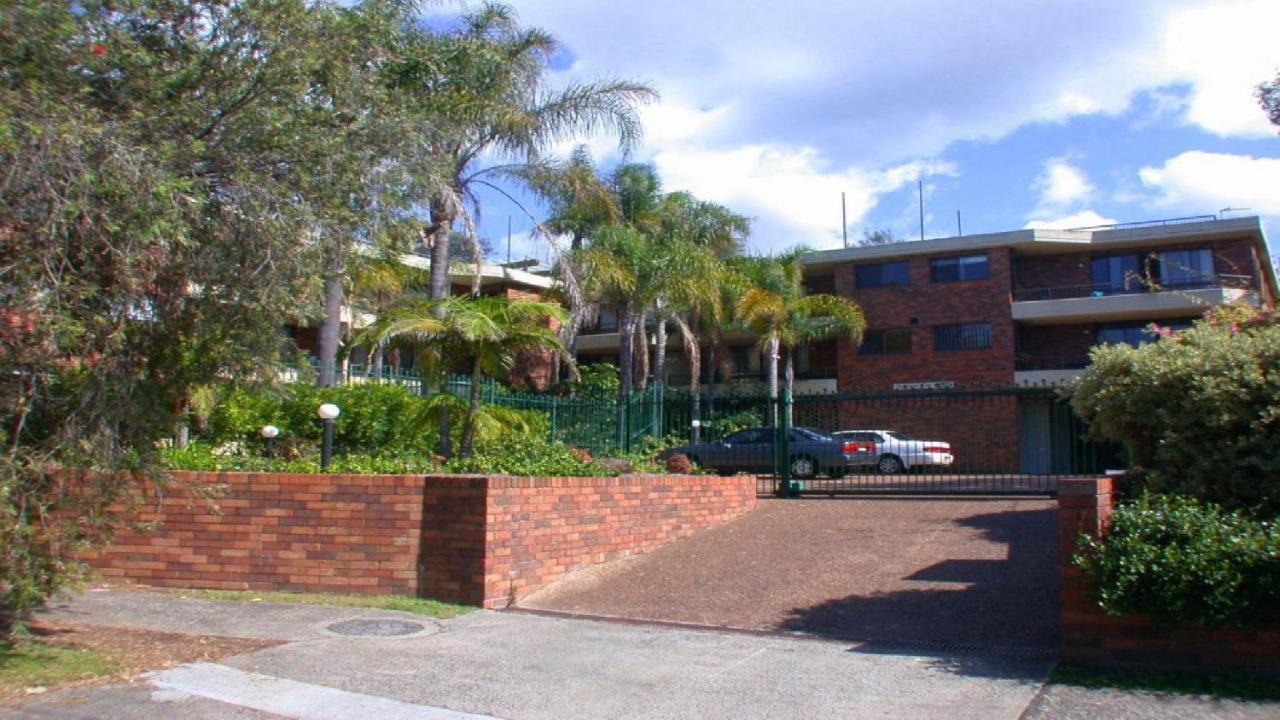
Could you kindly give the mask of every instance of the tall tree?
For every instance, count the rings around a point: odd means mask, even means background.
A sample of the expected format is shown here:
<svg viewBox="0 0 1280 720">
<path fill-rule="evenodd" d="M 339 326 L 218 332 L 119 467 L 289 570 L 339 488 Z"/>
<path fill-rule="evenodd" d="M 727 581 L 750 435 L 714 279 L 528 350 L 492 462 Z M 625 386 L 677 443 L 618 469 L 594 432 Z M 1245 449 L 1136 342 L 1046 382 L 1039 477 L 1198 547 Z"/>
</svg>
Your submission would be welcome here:
<svg viewBox="0 0 1280 720">
<path fill-rule="evenodd" d="M 735 311 L 736 318 L 755 334 L 766 358 L 767 368 L 768 395 L 775 408 L 778 396 L 780 349 L 787 348 L 787 383 L 790 391 L 794 385 L 792 351 L 802 342 L 847 337 L 856 344 L 860 343 L 865 324 L 860 308 L 853 301 L 837 296 L 824 294 L 806 295 L 804 291 L 802 257 L 808 248 L 797 248 L 776 257 L 754 259 L 748 266 L 748 273 L 753 285 L 738 301 Z M 777 422 L 776 414 L 771 420 Z"/>
<path fill-rule="evenodd" d="M 1277 71 L 1277 75 L 1274 80 L 1261 83 L 1256 87 L 1256 95 L 1260 105 L 1273 125 L 1280 127 L 1280 71 Z"/>
<path fill-rule="evenodd" d="M 393 2 L 346 8 L 288 0 L 228 3 L 221 0 L 83 0 L 73 3 L 12 0 L 0 14 L 0 296 L 0 440 L 0 611 L 28 608 L 58 588 L 72 573 L 71 551 L 109 537 L 115 504 L 129 499 L 152 464 L 157 442 L 183 422 L 193 389 L 215 377 L 269 377 L 279 357 L 279 320 L 289 315 L 307 279 L 322 273 L 323 250 L 332 239 L 375 224 L 370 217 L 396 205 L 352 204 L 351 197 L 393 197 L 375 189 L 390 182 L 378 160 L 401 135 L 395 115 L 384 112 L 384 88 L 373 72 L 383 39 L 394 35 L 401 19 Z M 67 483 L 49 468 L 76 465 L 98 474 L 94 483 Z"/>
</svg>

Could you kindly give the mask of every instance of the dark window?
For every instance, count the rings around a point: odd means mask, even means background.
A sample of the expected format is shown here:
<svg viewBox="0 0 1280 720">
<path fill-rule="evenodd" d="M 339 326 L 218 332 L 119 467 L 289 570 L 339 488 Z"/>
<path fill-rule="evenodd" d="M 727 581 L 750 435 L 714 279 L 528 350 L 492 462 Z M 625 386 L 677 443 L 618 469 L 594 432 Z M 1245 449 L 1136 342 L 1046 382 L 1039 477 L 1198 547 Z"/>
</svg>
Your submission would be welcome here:
<svg viewBox="0 0 1280 720">
<path fill-rule="evenodd" d="M 1214 279 L 1214 271 L 1212 253 L 1207 249 L 1190 249 L 1184 250 L 1161 251 L 1158 256 L 1160 285 L 1171 288 L 1203 287 L 1211 284 Z"/>
<path fill-rule="evenodd" d="M 1092 294 L 1096 296 L 1142 292 L 1146 289 L 1142 279 L 1143 273 L 1143 256 L 1139 254 L 1126 254 L 1092 258 L 1091 264 L 1092 283 L 1093 287 Z"/>
<path fill-rule="evenodd" d="M 911 333 L 910 329 L 893 329 L 889 330 L 865 330 L 863 342 L 859 349 L 859 353 L 865 355 L 898 354 L 910 353 L 912 349 Z"/>
<path fill-rule="evenodd" d="M 906 285 L 910 284 L 908 260 L 856 266 L 855 271 L 856 286 L 860 289 L 881 287 L 895 285 Z"/>
<path fill-rule="evenodd" d="M 597 316 L 597 321 L 594 330 L 601 333 L 618 331 L 618 321 L 617 314 L 614 308 L 607 307 L 600 309 Z"/>
<path fill-rule="evenodd" d="M 934 349 L 941 351 L 979 349 L 986 349 L 992 346 L 991 324 L 987 323 L 969 324 L 943 325 L 934 327 Z"/>
<path fill-rule="evenodd" d="M 733 375 L 738 376 L 752 374 L 754 370 L 758 369 L 758 365 L 752 361 L 757 354 L 755 348 L 751 346 L 737 346 L 730 348 L 730 352 L 733 366 Z"/>
<path fill-rule="evenodd" d="M 1126 344 L 1136 347 L 1159 338 L 1150 330 L 1151 323 L 1127 324 L 1115 324 L 1099 326 L 1097 336 L 1097 344 Z M 1155 321 L 1161 327 L 1179 331 L 1191 327 L 1193 321 L 1185 319 L 1173 320 Z"/>
<path fill-rule="evenodd" d="M 986 254 L 980 254 L 932 259 L 931 264 L 931 277 L 933 282 L 945 282 L 988 279 L 988 266 Z"/>
</svg>

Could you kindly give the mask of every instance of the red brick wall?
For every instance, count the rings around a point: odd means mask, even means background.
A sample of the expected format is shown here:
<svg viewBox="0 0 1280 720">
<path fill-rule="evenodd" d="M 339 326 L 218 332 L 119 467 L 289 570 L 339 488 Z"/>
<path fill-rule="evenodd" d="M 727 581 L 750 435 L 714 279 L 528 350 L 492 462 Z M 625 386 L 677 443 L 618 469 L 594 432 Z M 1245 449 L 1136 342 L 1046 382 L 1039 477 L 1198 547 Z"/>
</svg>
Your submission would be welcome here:
<svg viewBox="0 0 1280 720">
<path fill-rule="evenodd" d="M 519 478 L 471 476 L 399 476 L 244 473 L 174 473 L 176 481 L 163 498 L 141 507 L 129 524 L 154 523 L 154 531 L 123 529 L 109 549 L 84 558 L 104 576 L 155 586 L 321 592 L 418 594 L 443 600 L 495 607 L 541 586 L 578 567 L 645 550 L 724 521 L 755 508 L 755 477 L 671 476 L 628 476 L 613 478 Z M 217 513 L 186 488 L 186 484 L 224 486 Z"/>
<path fill-rule="evenodd" d="M 1086 533 L 1098 537 L 1106 534 L 1113 508 L 1113 481 L 1109 478 L 1059 481 L 1059 555 L 1062 574 L 1061 659 L 1083 664 L 1140 667 L 1232 668 L 1280 675 L 1280 627 L 1243 631 L 1189 627 L 1168 628 L 1154 625 L 1142 617 L 1115 617 L 1107 615 L 1088 594 L 1085 577 L 1069 560 L 1076 550 L 1079 534 Z"/>
<path fill-rule="evenodd" d="M 963 385 L 982 384 L 1011 385 L 1014 379 L 1015 333 L 1011 313 L 1011 253 L 1006 247 L 987 250 L 989 276 L 987 280 L 931 283 L 930 262 L 933 256 L 909 257 L 911 285 L 865 289 L 855 288 L 855 264 L 840 265 L 835 271 L 835 286 L 838 294 L 853 298 L 862 308 L 870 329 L 910 328 L 912 332 L 912 352 L 907 354 L 860 356 L 850 342 L 841 341 L 838 346 L 838 383 L 841 391 L 863 388 L 884 388 L 896 383 L 955 381 Z M 934 352 L 932 328 L 936 325 L 989 322 L 993 328 L 991 349 Z"/>
</svg>

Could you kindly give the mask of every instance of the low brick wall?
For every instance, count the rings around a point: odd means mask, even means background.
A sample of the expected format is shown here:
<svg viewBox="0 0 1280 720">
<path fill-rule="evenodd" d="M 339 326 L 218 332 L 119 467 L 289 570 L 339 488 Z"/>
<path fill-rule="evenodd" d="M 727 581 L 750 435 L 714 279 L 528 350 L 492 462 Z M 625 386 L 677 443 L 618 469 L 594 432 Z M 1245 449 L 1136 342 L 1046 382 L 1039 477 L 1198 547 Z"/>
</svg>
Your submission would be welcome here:
<svg viewBox="0 0 1280 720">
<path fill-rule="evenodd" d="M 176 480 L 163 497 L 144 504 L 107 550 L 84 557 L 103 576 L 158 586 L 319 592 L 412 594 L 487 607 L 500 607 L 580 567 L 645 550 L 720 523 L 755 508 L 755 477 L 669 476 L 634 475 L 611 478 L 524 478 L 475 476 L 327 475 L 259 473 L 175 473 Z M 211 484 L 225 489 L 216 511 L 185 486 Z"/>
<path fill-rule="evenodd" d="M 1076 551 L 1079 534 L 1086 533 L 1098 538 L 1106 534 L 1113 509 L 1113 481 L 1109 478 L 1062 480 L 1059 485 L 1059 546 L 1062 582 L 1061 660 L 1083 664 L 1130 667 L 1228 668 L 1280 675 L 1280 628 L 1243 631 L 1189 627 L 1168 628 L 1152 624 L 1144 617 L 1114 617 L 1106 614 L 1088 594 L 1086 580 L 1069 559 Z"/>
</svg>

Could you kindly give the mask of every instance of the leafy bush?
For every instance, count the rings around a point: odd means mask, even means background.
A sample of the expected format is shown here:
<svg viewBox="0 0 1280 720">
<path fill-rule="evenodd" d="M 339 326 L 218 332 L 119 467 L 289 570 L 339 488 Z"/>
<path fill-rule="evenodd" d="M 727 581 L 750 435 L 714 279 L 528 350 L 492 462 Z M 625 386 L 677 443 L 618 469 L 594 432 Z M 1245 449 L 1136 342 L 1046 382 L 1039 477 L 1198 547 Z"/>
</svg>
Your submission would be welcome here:
<svg viewBox="0 0 1280 720">
<path fill-rule="evenodd" d="M 578 382 L 571 382 L 564 384 L 570 389 L 574 391 L 578 397 L 589 398 L 611 399 L 618 396 L 620 385 L 619 369 L 615 366 L 607 363 L 597 363 L 578 366 L 579 378 Z"/>
<path fill-rule="evenodd" d="M 1264 624 L 1280 616 L 1280 528 L 1275 523 L 1255 520 L 1192 498 L 1147 494 L 1135 502 L 1121 505 L 1113 515 L 1110 532 L 1100 541 L 1084 535 L 1079 553 L 1072 559 L 1092 582 L 1099 602 L 1112 615 L 1144 614 L 1161 623 L 1198 623 L 1208 626 L 1228 625 L 1246 627 Z"/>
<path fill-rule="evenodd" d="M 589 455 L 559 443 L 549 443 L 542 439 L 513 434 L 502 438 L 491 439 L 478 443 L 474 455 L 469 458 L 455 458 L 445 463 L 443 471 L 453 473 L 475 473 L 526 476 L 601 476 L 614 474 L 604 467 L 592 461 Z"/>
<path fill-rule="evenodd" d="M 1134 463 L 1150 472 L 1148 484 L 1153 490 L 1193 496 L 1263 517 L 1280 517 L 1280 329 L 1275 315 L 1232 306 L 1214 309 L 1192 328 L 1166 337 L 1136 349 L 1121 344 L 1094 348 L 1090 364 L 1073 391 L 1072 403 L 1095 437 L 1124 443 Z"/>
</svg>

